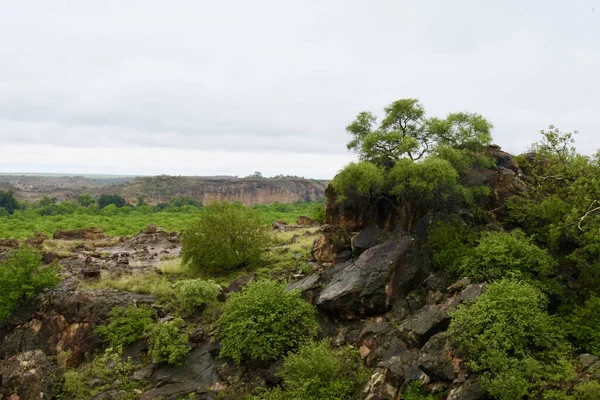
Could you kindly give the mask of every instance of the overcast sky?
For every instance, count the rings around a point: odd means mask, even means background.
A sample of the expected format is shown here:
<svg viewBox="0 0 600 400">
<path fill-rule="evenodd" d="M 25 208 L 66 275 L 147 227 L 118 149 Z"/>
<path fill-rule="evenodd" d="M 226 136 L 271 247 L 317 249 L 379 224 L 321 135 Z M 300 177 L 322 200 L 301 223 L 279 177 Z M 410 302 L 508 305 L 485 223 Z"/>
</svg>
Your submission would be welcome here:
<svg viewBox="0 0 600 400">
<path fill-rule="evenodd" d="M 578 148 L 588 154 L 600 147 L 600 1 L 537 1 L 317 0 L 313 1 L 93 0 L 0 0 L 0 172 L 42 172 L 200 175 L 247 175 L 257 170 L 268 176 L 286 174 L 328 179 L 355 157 L 344 147 L 349 138 L 343 128 L 362 110 L 377 112 L 396 99 L 412 97 L 420 99 L 430 116 L 444 117 L 448 112 L 469 111 L 485 115 L 495 126 L 494 141 L 510 152 L 523 152 L 550 123 L 565 131 L 579 129 Z"/>
</svg>

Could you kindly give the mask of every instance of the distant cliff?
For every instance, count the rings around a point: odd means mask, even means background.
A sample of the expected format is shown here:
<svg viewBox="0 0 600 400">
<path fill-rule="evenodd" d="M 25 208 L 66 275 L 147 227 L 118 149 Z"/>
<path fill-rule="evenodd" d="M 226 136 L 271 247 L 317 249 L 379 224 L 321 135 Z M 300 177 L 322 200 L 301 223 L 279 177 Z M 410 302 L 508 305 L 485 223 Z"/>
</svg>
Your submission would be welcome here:
<svg viewBox="0 0 600 400">
<path fill-rule="evenodd" d="M 101 180 L 76 177 L 5 176 L 0 178 L 1 190 L 12 189 L 19 200 L 36 201 L 45 196 L 54 197 L 59 201 L 75 199 L 80 193 L 88 193 L 95 197 L 104 194 L 118 194 L 134 205 L 139 197 L 143 197 L 148 204 L 153 205 L 167 201 L 174 197 L 181 196 L 189 197 L 206 204 L 216 201 L 226 200 L 232 202 L 239 201 L 245 205 L 268 204 L 275 202 L 288 203 L 300 201 L 315 201 L 323 199 L 328 181 L 290 177 L 274 178 L 197 177 L 159 175 L 159 176 L 112 180 Z"/>
</svg>

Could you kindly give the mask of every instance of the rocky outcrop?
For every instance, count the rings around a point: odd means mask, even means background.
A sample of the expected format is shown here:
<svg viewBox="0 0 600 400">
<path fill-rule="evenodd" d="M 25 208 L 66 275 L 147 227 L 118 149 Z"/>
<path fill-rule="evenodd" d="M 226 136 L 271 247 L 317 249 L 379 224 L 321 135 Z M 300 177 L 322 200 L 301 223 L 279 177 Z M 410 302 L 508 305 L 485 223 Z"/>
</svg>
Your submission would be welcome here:
<svg viewBox="0 0 600 400">
<path fill-rule="evenodd" d="M 29 352 L 20 353 L 12 357 L 0 361 L 0 398 L 12 399 L 33 400 L 52 399 L 58 375 L 58 367 L 50 361 L 44 352 L 38 350 L 28 351 Z"/>
<path fill-rule="evenodd" d="M 130 304 L 152 304 L 157 300 L 151 296 L 140 295 L 113 289 L 102 289 L 98 290 L 53 291 L 42 294 L 36 300 L 28 309 L 17 311 L 12 320 L 14 327 L 10 333 L 3 337 L 0 346 L 0 357 L 4 358 L 13 356 L 19 353 L 41 349 L 45 354 L 58 356 L 62 364 L 69 366 L 76 366 L 88 355 L 101 346 L 101 340 L 94 332 L 94 328 L 100 324 L 106 323 L 113 307 L 125 307 Z"/>
<path fill-rule="evenodd" d="M 426 266 L 424 258 L 420 254 L 416 243 L 411 236 L 406 236 L 398 240 L 392 240 L 365 251 L 356 261 L 334 276 L 330 283 L 324 288 L 316 302 L 317 306 L 321 309 L 345 319 L 354 319 L 385 312 L 391 308 L 392 302 L 396 297 L 403 296 L 407 294 L 426 277 Z"/>
<path fill-rule="evenodd" d="M 351 256 L 351 235 L 344 229 L 335 225 L 323 225 L 320 229 L 311 251 L 312 257 L 316 260 L 325 263 L 336 263 L 348 260 Z"/>
<path fill-rule="evenodd" d="M 315 225 L 316 223 L 317 222 L 313 219 L 309 217 L 305 216 L 300 216 L 297 220 L 296 224 L 299 225 Z"/>
<path fill-rule="evenodd" d="M 84 229 L 66 231 L 60 230 L 55 231 L 53 235 L 53 239 L 72 240 L 77 239 L 90 240 L 94 240 L 101 239 L 105 237 L 102 230 L 97 227 L 82 228 Z"/>
</svg>

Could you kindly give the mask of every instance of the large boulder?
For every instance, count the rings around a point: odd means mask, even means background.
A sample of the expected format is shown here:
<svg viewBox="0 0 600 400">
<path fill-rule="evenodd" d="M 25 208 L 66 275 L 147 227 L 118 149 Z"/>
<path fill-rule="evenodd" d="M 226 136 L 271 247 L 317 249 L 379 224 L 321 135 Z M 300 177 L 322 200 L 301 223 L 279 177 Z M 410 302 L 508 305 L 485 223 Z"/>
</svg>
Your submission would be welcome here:
<svg viewBox="0 0 600 400">
<path fill-rule="evenodd" d="M 391 233 L 379 228 L 375 227 L 368 227 L 353 237 L 351 241 L 352 251 L 354 256 L 358 256 L 368 249 L 384 242 L 390 239 Z"/>
<path fill-rule="evenodd" d="M 322 291 L 316 303 L 319 308 L 341 318 L 348 319 L 355 319 L 388 311 L 397 296 L 404 296 L 425 279 L 426 275 L 426 261 L 421 255 L 416 242 L 409 236 L 405 236 L 398 240 L 392 240 L 371 248 L 363 253 L 356 261 L 335 275 L 327 286 Z"/>
<path fill-rule="evenodd" d="M 319 229 L 319 234 L 314 243 L 311 252 L 312 255 L 315 260 L 325 263 L 332 263 L 342 262 L 349 259 L 351 256 L 351 235 L 346 230 L 334 225 L 324 225 Z"/>
<path fill-rule="evenodd" d="M 66 230 L 68 231 L 59 230 L 55 231 L 53 235 L 53 239 L 70 240 L 76 239 L 91 240 L 102 239 L 105 237 L 101 229 L 97 227 L 89 227 L 85 228 L 76 230 Z"/>
<path fill-rule="evenodd" d="M 153 296 L 140 295 L 113 289 L 101 289 L 99 290 L 53 291 L 47 292 L 39 296 L 29 309 L 16 312 L 13 319 L 14 329 L 4 337 L 0 347 L 0 357 L 10 357 L 18 353 L 40 349 L 49 355 L 57 355 L 61 364 L 69 366 L 77 366 L 84 358 L 102 345 L 102 341 L 94 332 L 95 327 L 108 321 L 113 307 L 125 307 L 131 304 L 153 304 L 156 300 Z"/>
<path fill-rule="evenodd" d="M 40 350 L 27 351 L 29 352 L 20 353 L 12 357 L 0 361 L 0 398 L 31 400 L 51 399 L 53 397 L 55 385 L 58 377 L 58 367 L 50 361 L 48 357 Z"/>
</svg>

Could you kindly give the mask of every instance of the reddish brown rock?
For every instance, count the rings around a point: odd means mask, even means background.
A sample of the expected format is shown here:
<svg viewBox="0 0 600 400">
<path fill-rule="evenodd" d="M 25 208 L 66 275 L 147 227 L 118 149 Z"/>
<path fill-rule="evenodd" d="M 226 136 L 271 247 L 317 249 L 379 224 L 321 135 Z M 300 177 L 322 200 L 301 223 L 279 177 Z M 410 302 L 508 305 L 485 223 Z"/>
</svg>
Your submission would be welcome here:
<svg viewBox="0 0 600 400">
<path fill-rule="evenodd" d="M 313 219 L 306 216 L 301 216 L 297 219 L 296 223 L 299 225 L 315 225 L 316 223 L 317 222 Z"/>
<path fill-rule="evenodd" d="M 312 255 L 315 260 L 325 263 L 334 263 L 346 261 L 351 257 L 351 235 L 344 229 L 334 225 L 324 225 L 319 229 L 319 234 L 314 243 L 311 252 Z"/>
<path fill-rule="evenodd" d="M 41 350 L 34 350 L 18 354 L 10 358 L 0 361 L 0 398 L 16 399 L 23 400 L 34 400 L 49 399 L 53 398 L 55 384 L 59 375 L 58 369 Z"/>
<path fill-rule="evenodd" d="M 105 238 L 103 232 L 99 227 L 95 227 L 82 228 L 84 229 L 65 231 L 61 230 L 57 230 L 53 235 L 53 239 L 71 240 L 76 239 L 94 240 L 99 239 Z"/>
</svg>

